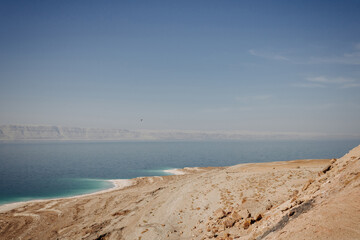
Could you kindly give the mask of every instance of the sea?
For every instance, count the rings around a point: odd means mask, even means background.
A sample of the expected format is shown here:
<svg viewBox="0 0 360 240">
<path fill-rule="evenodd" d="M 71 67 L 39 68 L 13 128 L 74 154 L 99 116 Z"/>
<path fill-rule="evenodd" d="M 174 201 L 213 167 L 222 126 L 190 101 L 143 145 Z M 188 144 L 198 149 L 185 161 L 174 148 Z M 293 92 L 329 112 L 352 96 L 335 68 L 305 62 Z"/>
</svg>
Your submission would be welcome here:
<svg viewBox="0 0 360 240">
<path fill-rule="evenodd" d="M 163 170 L 188 167 L 229 166 L 244 163 L 251 163 L 281 161 L 300 159 L 339 158 L 355 147 L 360 144 L 360 140 L 293 140 L 289 141 L 279 140 L 250 140 L 248 141 L 239 141 L 183 142 L 179 141 L 171 142 L 37 142 L 15 143 L 0 143 L 0 204 L 38 199 L 44 199 L 73 196 L 95 192 L 113 187 L 109 179 L 128 179 L 145 176 L 156 176 L 169 175 Z"/>
</svg>

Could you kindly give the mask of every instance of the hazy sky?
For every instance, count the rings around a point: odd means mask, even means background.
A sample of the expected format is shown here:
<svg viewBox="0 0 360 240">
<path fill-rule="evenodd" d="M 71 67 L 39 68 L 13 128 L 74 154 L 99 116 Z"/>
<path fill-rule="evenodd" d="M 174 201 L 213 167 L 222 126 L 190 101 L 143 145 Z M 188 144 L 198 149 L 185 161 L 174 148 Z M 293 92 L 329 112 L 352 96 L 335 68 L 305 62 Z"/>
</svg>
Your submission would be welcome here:
<svg viewBox="0 0 360 240">
<path fill-rule="evenodd" d="M 252 131 L 313 132 L 343 134 L 360 134 L 360 1 L 139 1 L 11 1 L 1 1 L 0 8 L 0 124 L 37 124 L 92 127 L 138 129 L 240 130 Z"/>
</svg>

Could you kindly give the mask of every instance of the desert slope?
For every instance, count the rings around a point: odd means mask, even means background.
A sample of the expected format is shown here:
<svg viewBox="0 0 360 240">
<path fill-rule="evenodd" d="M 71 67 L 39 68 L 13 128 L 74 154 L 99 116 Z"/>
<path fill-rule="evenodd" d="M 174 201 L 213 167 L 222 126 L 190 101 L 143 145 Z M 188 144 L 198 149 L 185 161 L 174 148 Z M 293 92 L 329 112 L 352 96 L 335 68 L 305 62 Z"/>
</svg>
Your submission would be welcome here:
<svg viewBox="0 0 360 240">
<path fill-rule="evenodd" d="M 300 212 L 298 217 L 291 219 L 281 231 L 275 231 L 268 235 L 267 239 L 360 239 L 360 146 L 358 146 L 343 157 L 337 160 L 333 160 L 316 178 L 310 179 L 299 194 L 294 198 L 290 208 L 289 215 L 294 211 L 296 216 L 298 209 L 302 209 L 300 208 L 309 202 L 309 209 L 303 213 Z M 281 206 L 282 207 L 286 206 L 287 202 Z M 278 220 L 275 216 L 272 220 Z"/>
<path fill-rule="evenodd" d="M 360 186 L 359 170 L 360 158 L 360 145 L 339 160 L 298 160 L 294 161 L 237 165 L 233 167 L 184 169 L 185 175 L 158 177 L 135 178 L 132 186 L 104 193 L 67 199 L 59 199 L 4 206 L 0 206 L 0 239 L 360 239 L 360 216 L 359 212 Z"/>
</svg>

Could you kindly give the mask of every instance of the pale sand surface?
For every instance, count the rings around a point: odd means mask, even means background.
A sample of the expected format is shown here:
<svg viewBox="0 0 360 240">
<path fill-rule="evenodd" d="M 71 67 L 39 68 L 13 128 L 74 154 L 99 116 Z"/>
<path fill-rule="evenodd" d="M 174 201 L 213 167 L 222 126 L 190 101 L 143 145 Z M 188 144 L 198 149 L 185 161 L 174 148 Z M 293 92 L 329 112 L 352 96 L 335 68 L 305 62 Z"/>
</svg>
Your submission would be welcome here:
<svg viewBox="0 0 360 240">
<path fill-rule="evenodd" d="M 189 168 L 178 170 L 187 174 L 156 177 L 145 177 L 133 179 L 120 188 L 104 192 L 76 197 L 29 202 L 0 213 L 0 239 L 360 239 L 360 145 L 339 160 L 300 160 L 284 162 L 245 164 L 220 168 Z"/>
<path fill-rule="evenodd" d="M 164 172 L 169 173 L 175 175 L 183 175 L 186 173 L 178 169 L 167 169 L 169 170 L 164 170 Z"/>
</svg>

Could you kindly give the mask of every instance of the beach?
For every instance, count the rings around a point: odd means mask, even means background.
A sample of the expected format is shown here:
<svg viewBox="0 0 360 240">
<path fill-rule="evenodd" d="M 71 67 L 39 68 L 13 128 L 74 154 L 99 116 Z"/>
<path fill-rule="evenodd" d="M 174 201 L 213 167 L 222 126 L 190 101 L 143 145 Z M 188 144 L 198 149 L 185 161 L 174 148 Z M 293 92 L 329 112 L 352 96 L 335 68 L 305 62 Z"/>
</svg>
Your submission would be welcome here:
<svg viewBox="0 0 360 240">
<path fill-rule="evenodd" d="M 151 177 L 142 177 L 129 180 L 113 180 L 116 187 L 100 192 L 75 197 L 17 203 L 0 206 L 0 239 L 360 239 L 360 234 L 360 145 L 340 159 L 311 159 L 263 163 L 251 163 L 225 167 L 171 169 L 169 173 L 178 175 Z"/>
</svg>

